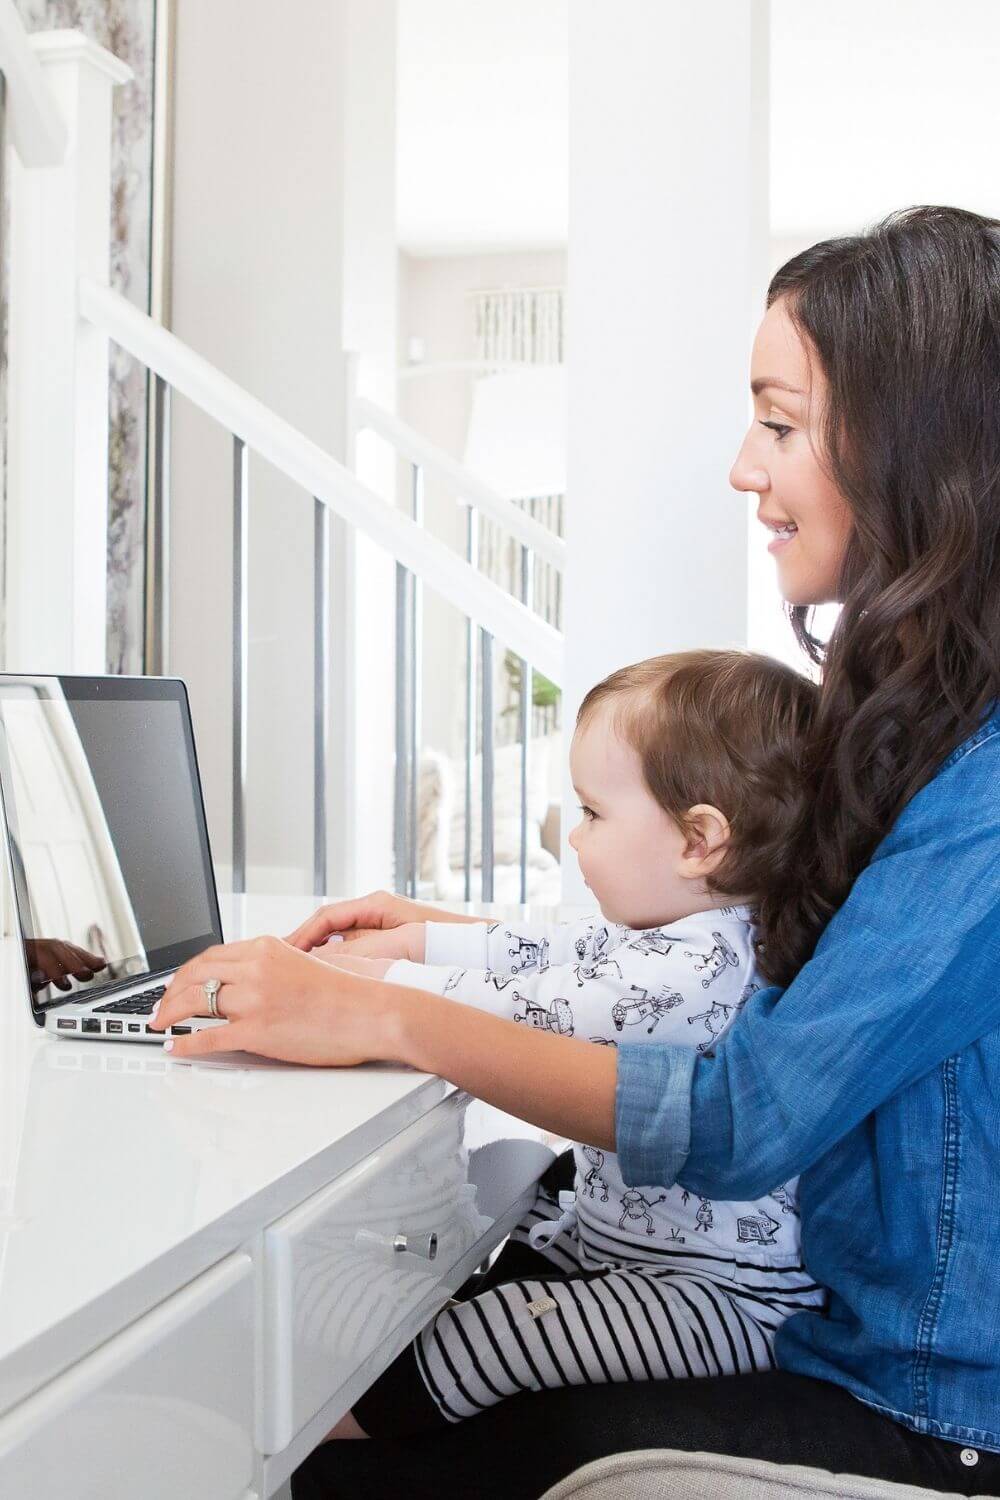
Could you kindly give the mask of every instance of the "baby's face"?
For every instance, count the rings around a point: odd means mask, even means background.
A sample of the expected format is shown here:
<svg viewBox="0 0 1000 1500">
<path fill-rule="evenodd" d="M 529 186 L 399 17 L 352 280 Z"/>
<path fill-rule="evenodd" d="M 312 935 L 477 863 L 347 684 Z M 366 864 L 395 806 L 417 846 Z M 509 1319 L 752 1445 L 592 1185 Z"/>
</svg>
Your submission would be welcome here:
<svg viewBox="0 0 1000 1500">
<path fill-rule="evenodd" d="M 657 927 L 691 914 L 705 905 L 680 871 L 686 842 L 683 832 L 653 798 L 644 781 L 639 754 L 615 733 L 608 705 L 602 703 L 573 738 L 570 755 L 572 781 L 582 807 L 580 821 L 568 836 L 585 880 L 608 920 L 636 929 Z"/>
</svg>

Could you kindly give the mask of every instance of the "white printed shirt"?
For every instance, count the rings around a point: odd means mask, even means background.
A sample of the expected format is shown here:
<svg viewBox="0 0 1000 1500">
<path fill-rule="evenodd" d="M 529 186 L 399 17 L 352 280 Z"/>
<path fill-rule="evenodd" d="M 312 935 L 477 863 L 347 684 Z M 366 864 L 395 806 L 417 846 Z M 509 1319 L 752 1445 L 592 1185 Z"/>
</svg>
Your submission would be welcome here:
<svg viewBox="0 0 1000 1500">
<path fill-rule="evenodd" d="M 763 986 L 755 965 L 751 916 L 748 907 L 725 907 L 703 912 L 660 928 L 639 931 L 609 923 L 600 914 L 571 923 L 428 923 L 425 964 L 397 961 L 385 975 L 388 981 L 430 990 L 525 1025 L 616 1047 L 620 1041 L 670 1043 L 710 1054 L 750 996 Z M 759 1202 L 725 1202 L 702 1198 L 679 1186 L 627 1187 L 612 1153 L 577 1143 L 575 1202 L 563 1221 L 579 1236 L 582 1256 L 596 1266 L 634 1262 L 708 1271 L 726 1280 L 744 1281 L 756 1271 L 787 1269 L 792 1279 L 801 1268 L 795 1181 L 778 1184 Z"/>
</svg>

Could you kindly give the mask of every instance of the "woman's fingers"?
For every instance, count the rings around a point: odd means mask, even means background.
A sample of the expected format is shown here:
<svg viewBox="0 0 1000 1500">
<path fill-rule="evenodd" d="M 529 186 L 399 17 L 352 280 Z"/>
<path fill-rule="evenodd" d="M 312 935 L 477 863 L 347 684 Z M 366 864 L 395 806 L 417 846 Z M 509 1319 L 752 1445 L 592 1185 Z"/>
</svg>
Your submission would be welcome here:
<svg viewBox="0 0 1000 1500">
<path fill-rule="evenodd" d="M 279 939 L 255 939 L 210 948 L 183 965 L 174 976 L 149 1021 L 155 1029 L 163 1029 L 197 1015 L 210 1015 L 208 1000 L 203 988 L 204 983 L 211 978 L 221 980 L 221 986 L 217 994 L 217 1005 L 221 1015 L 231 1014 L 234 999 L 233 991 L 236 986 L 245 982 L 254 960 L 262 951 L 261 944 L 280 943 Z"/>
<path fill-rule="evenodd" d="M 232 1022 L 224 1026 L 201 1029 L 187 1036 L 167 1039 L 163 1047 L 176 1058 L 195 1057 L 236 1050 L 252 1051 L 249 1030 L 244 1023 Z"/>
</svg>

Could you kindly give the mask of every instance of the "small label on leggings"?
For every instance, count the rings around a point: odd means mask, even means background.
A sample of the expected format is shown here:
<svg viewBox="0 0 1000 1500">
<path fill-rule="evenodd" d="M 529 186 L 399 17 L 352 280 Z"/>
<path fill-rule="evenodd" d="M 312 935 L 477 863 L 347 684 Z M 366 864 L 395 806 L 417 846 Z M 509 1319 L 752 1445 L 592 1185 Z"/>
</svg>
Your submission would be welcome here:
<svg viewBox="0 0 1000 1500">
<path fill-rule="evenodd" d="M 533 1318 L 537 1318 L 548 1312 L 556 1309 L 558 1305 L 555 1299 L 551 1297 L 542 1297 L 527 1304 L 527 1310 Z"/>
</svg>

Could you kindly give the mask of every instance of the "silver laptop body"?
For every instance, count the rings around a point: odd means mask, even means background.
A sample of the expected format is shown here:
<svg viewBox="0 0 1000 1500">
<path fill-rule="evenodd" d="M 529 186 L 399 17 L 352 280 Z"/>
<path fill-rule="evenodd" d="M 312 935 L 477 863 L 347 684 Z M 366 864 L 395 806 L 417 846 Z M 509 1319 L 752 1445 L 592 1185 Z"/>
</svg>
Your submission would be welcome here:
<svg viewBox="0 0 1000 1500">
<path fill-rule="evenodd" d="M 175 678 L 0 675 L 0 798 L 13 910 L 5 913 L 4 932 L 19 938 L 30 1009 L 35 1023 L 61 1038 L 162 1044 L 165 1034 L 148 1029 L 151 1010 L 179 965 L 223 938 L 186 686 Z M 176 1034 L 225 1023 L 206 1017 L 170 1029 Z"/>
</svg>

